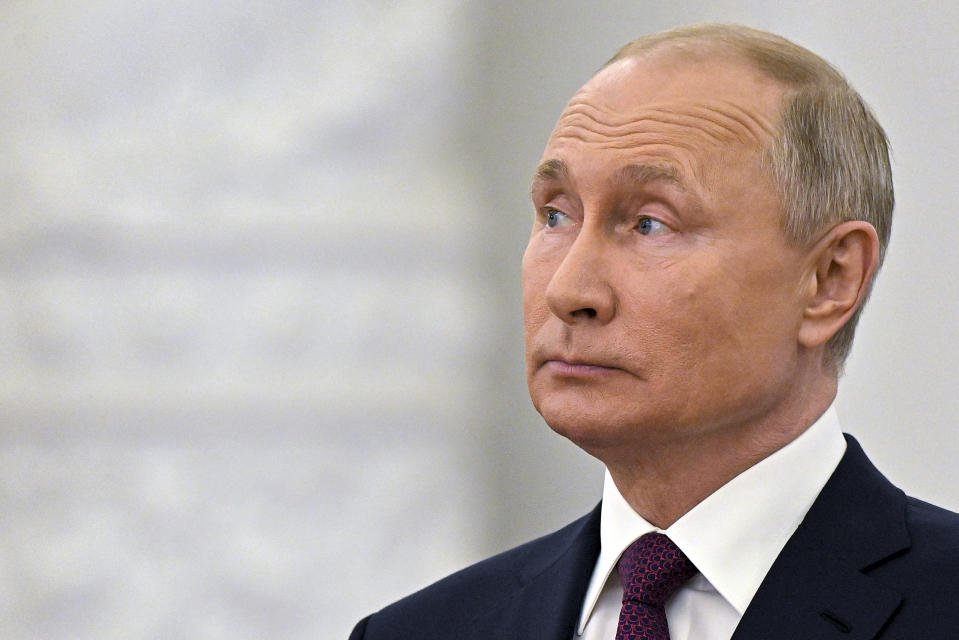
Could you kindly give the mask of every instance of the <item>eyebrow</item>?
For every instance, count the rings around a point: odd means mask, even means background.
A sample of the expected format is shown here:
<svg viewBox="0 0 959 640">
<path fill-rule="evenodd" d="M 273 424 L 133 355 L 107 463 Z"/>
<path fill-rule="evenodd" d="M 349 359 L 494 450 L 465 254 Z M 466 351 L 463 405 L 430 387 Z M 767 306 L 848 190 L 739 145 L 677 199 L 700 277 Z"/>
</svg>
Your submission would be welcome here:
<svg viewBox="0 0 959 640">
<path fill-rule="evenodd" d="M 668 165 L 644 163 L 636 163 L 624 166 L 617 170 L 611 178 L 611 182 L 636 186 L 640 186 L 655 182 L 668 182 L 684 191 L 688 191 L 677 168 Z M 570 177 L 568 165 L 561 159 L 549 159 L 539 165 L 534 175 L 532 183 L 534 189 L 538 183 L 568 181 Z"/>
<path fill-rule="evenodd" d="M 569 176 L 569 172 L 568 167 L 564 161 L 557 159 L 551 159 L 545 161 L 538 166 L 532 180 L 534 188 L 538 182 L 563 181 L 568 180 Z"/>
<path fill-rule="evenodd" d="M 630 185 L 640 186 L 655 182 L 667 182 L 684 191 L 687 190 L 680 173 L 676 168 L 668 165 L 640 163 L 627 165 L 616 171 L 612 177 L 612 182 Z"/>
</svg>

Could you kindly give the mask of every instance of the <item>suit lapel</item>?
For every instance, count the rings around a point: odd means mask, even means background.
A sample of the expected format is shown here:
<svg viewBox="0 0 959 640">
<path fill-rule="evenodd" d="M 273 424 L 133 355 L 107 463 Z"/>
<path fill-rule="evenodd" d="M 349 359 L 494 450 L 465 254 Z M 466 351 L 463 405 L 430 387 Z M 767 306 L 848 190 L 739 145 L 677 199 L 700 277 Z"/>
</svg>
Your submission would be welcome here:
<svg viewBox="0 0 959 640">
<path fill-rule="evenodd" d="M 591 514 L 582 521 L 582 525 L 569 544 L 544 560 L 523 570 L 518 587 L 496 611 L 491 611 L 486 619 L 495 623 L 479 633 L 475 637 L 506 639 L 568 640 L 573 637 L 585 594 L 600 548 L 599 524 L 601 507 L 597 506 Z"/>
<path fill-rule="evenodd" d="M 901 595 L 870 578 L 867 571 L 909 547 L 909 537 L 905 522 L 905 495 L 885 479 L 868 460 L 856 441 L 847 435 L 847 450 L 841 462 L 812 507 L 773 565 L 741 620 L 731 640 L 813 640 L 820 639 L 869 640 L 875 638 L 903 601 Z"/>
</svg>

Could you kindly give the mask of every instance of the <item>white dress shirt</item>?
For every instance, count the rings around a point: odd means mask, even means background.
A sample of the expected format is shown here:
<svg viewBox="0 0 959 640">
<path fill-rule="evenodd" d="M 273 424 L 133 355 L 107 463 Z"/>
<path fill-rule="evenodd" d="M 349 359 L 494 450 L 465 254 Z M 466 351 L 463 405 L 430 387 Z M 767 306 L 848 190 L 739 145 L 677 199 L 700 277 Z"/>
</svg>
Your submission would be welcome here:
<svg viewBox="0 0 959 640">
<path fill-rule="evenodd" d="M 699 572 L 665 604 L 671 640 L 729 640 L 769 569 L 839 463 L 846 446 L 835 411 L 831 406 L 813 425 L 792 442 L 731 480 L 663 531 L 646 522 L 627 503 L 606 471 L 601 514 L 601 548 L 584 601 L 576 636 L 591 640 L 615 640 L 623 588 L 615 567 L 620 556 L 631 543 L 648 532 L 662 531 L 690 558 Z"/>
</svg>

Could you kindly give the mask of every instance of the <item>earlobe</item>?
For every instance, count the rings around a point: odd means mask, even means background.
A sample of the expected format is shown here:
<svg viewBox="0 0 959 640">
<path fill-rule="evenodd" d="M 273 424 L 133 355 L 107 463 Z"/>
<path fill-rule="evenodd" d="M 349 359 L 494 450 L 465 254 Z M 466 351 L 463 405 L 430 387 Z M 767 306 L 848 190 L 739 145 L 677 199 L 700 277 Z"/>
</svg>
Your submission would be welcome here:
<svg viewBox="0 0 959 640">
<path fill-rule="evenodd" d="M 864 221 L 849 221 L 838 224 L 825 234 L 812 250 L 813 267 L 809 275 L 810 295 L 804 312 L 799 334 L 799 343 L 809 349 L 825 345 L 831 337 L 837 333 L 863 303 L 878 265 L 879 249 L 878 234 L 872 225 Z"/>
</svg>

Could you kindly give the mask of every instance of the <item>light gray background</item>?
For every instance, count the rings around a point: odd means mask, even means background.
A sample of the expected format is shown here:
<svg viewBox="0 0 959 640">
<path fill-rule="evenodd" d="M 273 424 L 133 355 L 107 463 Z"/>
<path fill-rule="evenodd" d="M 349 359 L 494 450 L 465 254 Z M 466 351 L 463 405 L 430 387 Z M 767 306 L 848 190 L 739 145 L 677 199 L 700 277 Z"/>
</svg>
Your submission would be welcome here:
<svg viewBox="0 0 959 640">
<path fill-rule="evenodd" d="M 601 466 L 551 433 L 529 406 L 523 374 L 518 266 L 529 228 L 528 179 L 556 117 L 571 94 L 620 44 L 639 35 L 686 22 L 735 21 L 780 32 L 837 63 L 872 104 L 892 139 L 898 202 L 891 249 L 841 388 L 839 415 L 888 475 L 914 494 L 959 509 L 955 326 L 959 323 L 956 205 L 959 2 L 872 2 L 494 3 L 443 1 L 371 2 L 112 0 L 85 3 L 10 0 L 0 6 L 0 636 L 6 638 L 343 638 L 356 618 L 471 561 L 559 526 L 594 505 L 601 488 Z"/>
</svg>

